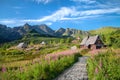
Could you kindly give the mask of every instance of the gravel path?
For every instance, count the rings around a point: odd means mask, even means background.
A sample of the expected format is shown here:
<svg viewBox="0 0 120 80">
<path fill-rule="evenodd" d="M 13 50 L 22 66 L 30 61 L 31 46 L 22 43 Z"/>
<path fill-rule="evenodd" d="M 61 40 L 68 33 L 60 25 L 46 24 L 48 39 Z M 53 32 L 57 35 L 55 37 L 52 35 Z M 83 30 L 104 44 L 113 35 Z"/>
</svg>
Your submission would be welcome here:
<svg viewBox="0 0 120 80">
<path fill-rule="evenodd" d="M 87 70 L 86 69 L 86 65 L 87 63 L 86 62 L 88 57 L 80 57 L 78 62 L 76 63 L 70 68 L 66 70 L 59 76 L 55 79 L 53 80 L 88 80 Z"/>
</svg>

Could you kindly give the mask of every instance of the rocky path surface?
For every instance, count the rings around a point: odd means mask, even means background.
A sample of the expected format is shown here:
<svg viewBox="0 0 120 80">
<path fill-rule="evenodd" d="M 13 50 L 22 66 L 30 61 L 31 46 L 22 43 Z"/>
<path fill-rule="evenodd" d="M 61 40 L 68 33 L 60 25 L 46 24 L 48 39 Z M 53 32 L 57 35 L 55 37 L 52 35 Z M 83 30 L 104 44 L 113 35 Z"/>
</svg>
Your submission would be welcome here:
<svg viewBox="0 0 120 80">
<path fill-rule="evenodd" d="M 55 79 L 53 80 L 88 80 L 87 69 L 86 68 L 87 62 L 86 62 L 88 57 L 87 57 L 83 56 L 85 57 L 80 57 L 78 62 L 76 63 L 70 68 L 65 71 L 59 76 Z"/>
</svg>

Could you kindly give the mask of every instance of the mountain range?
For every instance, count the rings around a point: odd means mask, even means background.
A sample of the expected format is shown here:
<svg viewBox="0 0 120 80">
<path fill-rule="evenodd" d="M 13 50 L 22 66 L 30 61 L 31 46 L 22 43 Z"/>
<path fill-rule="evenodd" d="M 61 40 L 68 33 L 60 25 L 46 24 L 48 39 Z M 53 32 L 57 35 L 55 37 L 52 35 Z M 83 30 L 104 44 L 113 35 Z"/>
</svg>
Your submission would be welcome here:
<svg viewBox="0 0 120 80">
<path fill-rule="evenodd" d="M 22 26 L 12 27 L 14 28 L 8 27 L 5 25 L 0 24 L 0 43 L 11 41 L 19 39 L 29 34 L 33 34 L 33 32 L 40 36 L 48 36 L 59 37 L 66 36 L 79 37 L 77 36 L 81 37 L 89 35 L 89 32 L 80 30 L 67 28 L 68 29 L 61 28 L 57 30 L 53 30 L 45 24 L 37 25 L 30 25 L 27 23 Z"/>
</svg>

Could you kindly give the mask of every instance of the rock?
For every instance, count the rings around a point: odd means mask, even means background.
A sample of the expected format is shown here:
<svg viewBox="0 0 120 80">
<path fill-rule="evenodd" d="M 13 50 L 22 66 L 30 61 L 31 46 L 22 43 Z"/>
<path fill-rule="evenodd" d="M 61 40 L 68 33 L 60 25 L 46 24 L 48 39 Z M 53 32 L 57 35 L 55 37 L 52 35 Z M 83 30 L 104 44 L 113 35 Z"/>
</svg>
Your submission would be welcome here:
<svg viewBox="0 0 120 80">
<path fill-rule="evenodd" d="M 76 46 L 72 46 L 71 49 L 72 50 L 76 50 L 78 48 Z"/>
</svg>

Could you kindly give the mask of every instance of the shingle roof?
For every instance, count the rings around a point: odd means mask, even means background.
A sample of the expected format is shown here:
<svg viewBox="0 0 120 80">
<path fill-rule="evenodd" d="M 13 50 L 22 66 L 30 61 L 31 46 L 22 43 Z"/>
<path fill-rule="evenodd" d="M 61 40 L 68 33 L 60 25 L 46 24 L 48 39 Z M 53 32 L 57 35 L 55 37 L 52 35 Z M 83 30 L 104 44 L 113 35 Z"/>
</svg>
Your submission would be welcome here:
<svg viewBox="0 0 120 80">
<path fill-rule="evenodd" d="M 80 44 L 81 45 L 85 45 L 87 40 L 88 40 L 89 36 L 88 36 L 84 38 Z"/>
<path fill-rule="evenodd" d="M 85 45 L 88 46 L 90 44 L 95 44 L 96 41 L 98 37 L 98 35 L 94 36 L 92 36 L 87 39 L 89 40 L 87 40 Z"/>
<path fill-rule="evenodd" d="M 27 44 L 23 42 L 22 42 L 18 44 L 17 47 L 18 48 L 28 47 L 27 46 Z"/>
<path fill-rule="evenodd" d="M 95 44 L 96 41 L 99 36 L 97 35 L 95 36 L 86 37 L 82 40 L 81 45 L 89 46 L 87 45 L 91 44 Z"/>
<path fill-rule="evenodd" d="M 22 47 L 24 44 L 24 42 L 20 43 L 19 43 L 17 47 Z"/>
<path fill-rule="evenodd" d="M 41 43 L 42 45 L 46 44 L 43 40 Z"/>
</svg>

